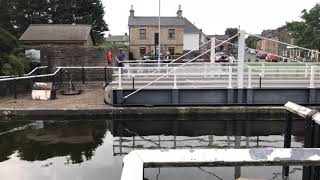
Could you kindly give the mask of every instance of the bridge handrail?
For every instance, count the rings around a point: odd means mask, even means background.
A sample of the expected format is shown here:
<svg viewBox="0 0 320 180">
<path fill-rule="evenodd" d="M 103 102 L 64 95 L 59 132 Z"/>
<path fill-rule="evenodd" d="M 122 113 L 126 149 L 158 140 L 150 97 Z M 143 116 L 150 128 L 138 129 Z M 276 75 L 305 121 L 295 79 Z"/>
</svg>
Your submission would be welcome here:
<svg viewBox="0 0 320 180">
<path fill-rule="evenodd" d="M 39 69 L 44 69 L 49 67 L 47 66 L 41 66 L 37 67 L 30 71 L 29 73 L 23 75 L 25 76 L 29 76 L 33 73 Z M 0 76 L 0 79 L 13 77 L 13 75 L 9 75 L 7 76 Z"/>
<path fill-rule="evenodd" d="M 214 48 L 216 48 L 224 44 L 224 42 L 223 42 L 219 44 L 214 47 L 212 47 L 208 50 L 187 62 L 175 68 L 175 69 L 168 72 L 166 74 L 161 76 L 154 80 L 150 82 L 144 86 L 125 96 L 123 100 L 125 101 L 127 98 L 131 96 L 145 88 L 157 81 L 164 77 L 165 76 L 174 72 L 178 69 L 188 64 L 197 59 L 205 54 L 209 52 Z M 238 36 L 239 34 L 238 32 L 237 34 L 233 36 L 226 40 L 224 41 L 226 42 Z"/>
</svg>

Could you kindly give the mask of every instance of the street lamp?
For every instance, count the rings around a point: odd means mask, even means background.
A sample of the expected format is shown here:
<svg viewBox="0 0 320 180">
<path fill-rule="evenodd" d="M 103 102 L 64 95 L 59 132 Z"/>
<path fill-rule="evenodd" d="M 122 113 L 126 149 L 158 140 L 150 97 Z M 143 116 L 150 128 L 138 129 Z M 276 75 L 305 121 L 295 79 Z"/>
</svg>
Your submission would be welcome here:
<svg viewBox="0 0 320 180">
<path fill-rule="evenodd" d="M 160 67 L 160 56 L 161 50 L 160 49 L 161 45 L 160 40 L 161 39 L 160 36 L 160 25 L 161 23 L 160 18 L 161 12 L 160 14 L 161 8 L 161 0 L 159 0 L 159 11 L 158 26 L 158 39 L 159 37 L 158 42 L 158 49 L 159 47 L 158 52 L 158 64 Z M 156 53 L 156 50 L 155 51 Z"/>
</svg>

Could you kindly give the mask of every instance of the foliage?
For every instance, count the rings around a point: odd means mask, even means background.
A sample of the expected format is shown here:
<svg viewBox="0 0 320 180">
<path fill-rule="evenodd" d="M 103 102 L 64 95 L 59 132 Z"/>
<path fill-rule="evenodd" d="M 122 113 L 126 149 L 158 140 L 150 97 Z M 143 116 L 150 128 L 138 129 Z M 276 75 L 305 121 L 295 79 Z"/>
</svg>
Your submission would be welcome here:
<svg viewBox="0 0 320 180">
<path fill-rule="evenodd" d="M 258 49 L 256 48 L 257 44 L 258 38 L 254 36 L 248 36 L 245 41 L 247 47 L 254 49 Z"/>
<path fill-rule="evenodd" d="M 229 37 L 235 36 L 238 32 L 238 29 L 236 28 L 227 28 L 225 31 L 225 35 L 227 35 Z M 238 37 L 236 37 L 232 39 L 229 41 L 232 43 L 237 43 L 238 41 Z"/>
<path fill-rule="evenodd" d="M 227 28 L 225 31 L 225 35 L 229 36 L 227 37 L 232 37 L 236 35 L 238 33 L 238 29 L 236 28 Z M 232 46 L 234 45 L 230 45 L 229 43 L 228 48 L 229 53 L 235 53 L 236 51 L 236 49 Z M 230 42 L 236 44 L 238 43 L 238 37 L 236 37 L 232 39 L 231 38 Z"/>
<path fill-rule="evenodd" d="M 0 19 L 0 24 L 4 23 L 8 24 L 8 20 L 10 23 L 10 27 L 3 27 L 6 29 L 16 36 L 16 37 L 20 37 L 30 24 L 44 24 L 48 23 L 59 24 L 91 24 L 93 28 L 95 35 L 96 40 L 98 41 L 103 38 L 103 32 L 108 30 L 107 24 L 105 22 L 103 18 L 104 14 L 104 8 L 102 4 L 101 0 L 6 0 L 9 2 L 6 5 L 7 13 L 3 10 L 3 14 L 10 14 L 4 19 Z"/>
<path fill-rule="evenodd" d="M 26 68 L 28 67 L 27 62 L 24 57 L 24 52 L 20 49 L 18 49 L 18 45 L 17 40 L 14 36 L 2 28 L 0 26 L 0 75 L 10 75 L 14 74 L 16 75 L 20 75 L 24 74 Z"/>
<path fill-rule="evenodd" d="M 311 49 L 316 49 L 320 50 L 320 4 L 316 4 L 311 10 L 303 10 L 301 15 L 302 21 L 299 21 L 287 22 L 287 26 L 289 31 L 291 35 L 295 40 L 295 42 L 297 45 L 305 47 Z"/>
</svg>

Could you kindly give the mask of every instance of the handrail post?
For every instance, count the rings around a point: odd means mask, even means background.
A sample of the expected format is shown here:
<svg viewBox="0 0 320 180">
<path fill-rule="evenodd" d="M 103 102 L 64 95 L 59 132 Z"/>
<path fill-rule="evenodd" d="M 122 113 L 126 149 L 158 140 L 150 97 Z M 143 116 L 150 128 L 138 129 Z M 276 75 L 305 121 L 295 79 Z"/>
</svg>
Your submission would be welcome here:
<svg viewBox="0 0 320 180">
<path fill-rule="evenodd" d="M 16 84 L 16 77 L 14 74 L 13 79 L 14 77 L 13 84 L 13 91 L 14 99 L 17 99 L 17 95 Z"/>
<path fill-rule="evenodd" d="M 228 88 L 232 88 L 232 66 L 229 66 L 229 75 Z"/>
<path fill-rule="evenodd" d="M 311 65 L 311 69 L 310 82 L 310 88 L 314 88 L 315 86 L 314 85 L 314 81 L 315 69 L 314 68 L 316 67 L 312 66 Z"/>
<path fill-rule="evenodd" d="M 305 78 L 309 77 L 308 76 L 308 64 L 306 62 L 305 71 Z"/>
<path fill-rule="evenodd" d="M 248 66 L 248 88 L 252 88 L 252 70 L 250 66 Z"/>
<path fill-rule="evenodd" d="M 119 85 L 118 83 L 118 89 L 122 89 L 122 78 L 121 67 L 118 67 L 118 81 Z"/>
<path fill-rule="evenodd" d="M 83 66 L 82 67 L 82 83 L 85 84 L 85 70 Z"/>
<path fill-rule="evenodd" d="M 265 63 L 263 61 L 262 66 L 261 73 L 261 77 L 264 77 L 265 71 Z"/>
<path fill-rule="evenodd" d="M 176 67 L 174 67 L 174 84 L 173 89 L 177 89 L 177 80 Z"/>
</svg>

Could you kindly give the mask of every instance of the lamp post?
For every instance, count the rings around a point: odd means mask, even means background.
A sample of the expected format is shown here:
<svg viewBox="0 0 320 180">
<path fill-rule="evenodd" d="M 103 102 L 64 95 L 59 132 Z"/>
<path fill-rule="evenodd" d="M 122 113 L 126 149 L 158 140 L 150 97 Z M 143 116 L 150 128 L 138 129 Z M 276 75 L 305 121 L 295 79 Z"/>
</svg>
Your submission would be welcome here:
<svg viewBox="0 0 320 180">
<path fill-rule="evenodd" d="M 159 11 L 158 26 L 158 38 L 159 36 L 158 45 L 158 49 L 159 47 L 158 52 L 158 64 L 160 67 L 160 58 L 161 50 L 160 49 L 161 47 L 160 38 L 161 40 L 160 35 L 161 37 L 160 33 L 160 29 L 161 19 L 160 21 L 161 17 L 160 19 L 161 12 L 160 14 L 161 10 L 161 0 L 159 0 Z M 156 50 L 155 51 L 156 53 Z"/>
</svg>

